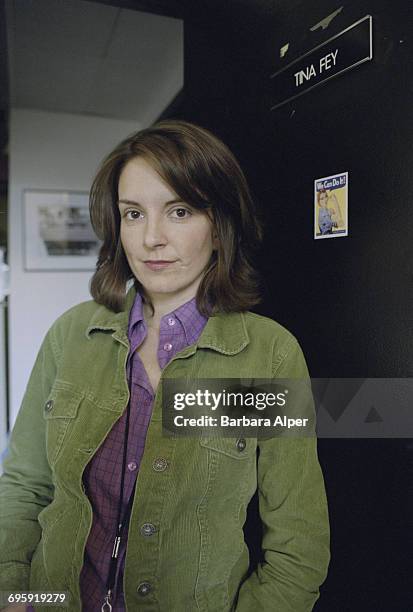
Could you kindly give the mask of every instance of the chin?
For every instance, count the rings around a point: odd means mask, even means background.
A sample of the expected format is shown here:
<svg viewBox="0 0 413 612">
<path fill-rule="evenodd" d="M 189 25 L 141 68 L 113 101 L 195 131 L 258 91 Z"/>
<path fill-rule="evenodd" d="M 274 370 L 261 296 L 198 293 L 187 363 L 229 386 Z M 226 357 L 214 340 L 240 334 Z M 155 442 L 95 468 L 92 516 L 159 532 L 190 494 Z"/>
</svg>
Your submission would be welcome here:
<svg viewBox="0 0 413 612">
<path fill-rule="evenodd" d="M 148 293 L 159 294 L 173 294 L 180 291 L 181 287 L 175 284 L 166 282 L 152 282 L 144 283 L 140 282 L 145 288 Z"/>
</svg>

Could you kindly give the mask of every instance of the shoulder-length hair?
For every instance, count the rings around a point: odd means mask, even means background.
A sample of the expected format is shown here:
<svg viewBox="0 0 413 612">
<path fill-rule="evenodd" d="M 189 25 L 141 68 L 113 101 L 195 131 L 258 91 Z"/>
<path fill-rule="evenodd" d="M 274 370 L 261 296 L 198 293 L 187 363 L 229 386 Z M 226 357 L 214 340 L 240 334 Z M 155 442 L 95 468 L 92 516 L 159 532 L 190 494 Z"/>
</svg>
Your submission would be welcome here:
<svg viewBox="0 0 413 612">
<path fill-rule="evenodd" d="M 120 240 L 120 214 L 118 206 L 118 182 L 122 170 L 131 159 L 141 157 L 151 166 L 177 195 L 180 199 L 196 209 L 202 209 L 210 214 L 218 241 L 218 249 L 213 253 L 197 292 L 197 307 L 202 314 L 209 315 L 219 312 L 246 311 L 260 301 L 260 282 L 252 263 L 262 239 L 262 225 L 258 218 L 245 177 L 235 157 L 221 140 L 205 129 L 182 120 L 164 120 L 131 135 L 121 142 L 103 161 L 92 184 L 90 196 L 90 212 L 92 225 L 97 235 L 103 242 L 98 258 L 96 270 L 91 280 L 90 290 L 95 301 L 116 312 L 124 309 L 126 283 L 134 277 L 127 260 Z M 153 307 L 140 282 L 135 277 L 134 284 L 146 303 Z"/>
</svg>

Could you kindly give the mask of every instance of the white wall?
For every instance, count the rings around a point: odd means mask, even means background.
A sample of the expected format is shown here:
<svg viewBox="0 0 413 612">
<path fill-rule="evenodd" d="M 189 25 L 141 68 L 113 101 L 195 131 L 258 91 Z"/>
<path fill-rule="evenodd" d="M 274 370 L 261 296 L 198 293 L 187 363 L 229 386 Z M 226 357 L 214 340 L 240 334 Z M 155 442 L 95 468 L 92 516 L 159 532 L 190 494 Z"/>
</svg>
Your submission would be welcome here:
<svg viewBox="0 0 413 612">
<path fill-rule="evenodd" d="M 92 271 L 66 272 L 55 271 L 29 272 L 24 270 L 23 251 L 23 189 L 45 189 L 89 191 L 93 176 L 101 160 L 120 140 L 141 127 L 137 122 L 117 120 L 88 116 L 17 109 L 11 109 L 10 128 L 9 223 L 9 261 L 11 268 L 11 293 L 9 301 L 9 344 L 11 425 L 14 423 L 34 360 L 46 331 L 58 316 L 73 305 L 90 298 L 88 286 Z"/>
</svg>

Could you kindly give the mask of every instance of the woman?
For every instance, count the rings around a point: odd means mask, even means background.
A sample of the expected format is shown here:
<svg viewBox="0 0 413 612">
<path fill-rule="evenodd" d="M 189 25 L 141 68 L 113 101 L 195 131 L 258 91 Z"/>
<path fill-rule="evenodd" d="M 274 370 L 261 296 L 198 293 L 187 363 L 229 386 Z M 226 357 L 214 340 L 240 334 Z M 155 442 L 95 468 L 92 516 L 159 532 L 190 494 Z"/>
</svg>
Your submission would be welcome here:
<svg viewBox="0 0 413 612">
<path fill-rule="evenodd" d="M 228 148 L 208 131 L 183 121 L 163 121 L 126 139 L 104 160 L 91 189 L 91 221 L 103 243 L 91 287 L 93 301 L 82 303 L 62 315 L 50 329 L 39 352 L 13 433 L 0 485 L 4 509 L 1 520 L 0 591 L 68 592 L 69 611 L 132 610 L 243 612 L 254 610 L 311 611 L 328 566 L 328 520 L 323 482 L 314 437 L 291 440 L 162 436 L 161 378 L 306 378 L 308 374 L 303 355 L 294 337 L 276 322 L 248 311 L 259 299 L 251 257 L 262 235 L 242 170 Z M 264 534 L 262 544 L 265 561 L 248 577 L 248 549 L 242 537 L 247 505 L 258 486 Z M 125 298 L 125 287 L 132 282 Z"/>
<path fill-rule="evenodd" d="M 317 192 L 317 201 L 319 206 L 318 217 L 318 223 L 320 232 L 322 235 L 327 234 L 333 234 L 333 227 L 336 228 L 343 225 L 343 220 L 341 215 L 339 203 L 335 194 L 327 191 L 323 188 Z"/>
</svg>

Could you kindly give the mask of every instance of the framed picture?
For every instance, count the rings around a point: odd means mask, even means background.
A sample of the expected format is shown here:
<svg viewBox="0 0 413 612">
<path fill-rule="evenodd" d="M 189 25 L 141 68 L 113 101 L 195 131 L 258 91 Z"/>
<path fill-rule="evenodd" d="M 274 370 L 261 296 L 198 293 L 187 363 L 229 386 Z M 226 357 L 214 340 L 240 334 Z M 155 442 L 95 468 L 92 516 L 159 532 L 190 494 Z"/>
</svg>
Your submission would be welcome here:
<svg viewBox="0 0 413 612">
<path fill-rule="evenodd" d="M 348 172 L 342 173 L 314 180 L 314 200 L 313 204 L 314 214 L 314 238 L 318 239 L 344 237 L 348 235 L 348 183 L 349 181 Z"/>
<path fill-rule="evenodd" d="M 90 222 L 88 202 L 90 195 L 86 192 L 39 190 L 24 190 L 23 194 L 24 216 L 24 234 L 23 238 L 25 269 L 29 271 L 34 270 L 91 270 L 95 269 L 100 243 L 94 232 Z"/>
</svg>

